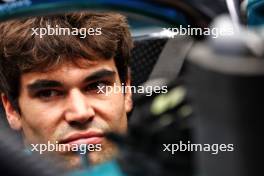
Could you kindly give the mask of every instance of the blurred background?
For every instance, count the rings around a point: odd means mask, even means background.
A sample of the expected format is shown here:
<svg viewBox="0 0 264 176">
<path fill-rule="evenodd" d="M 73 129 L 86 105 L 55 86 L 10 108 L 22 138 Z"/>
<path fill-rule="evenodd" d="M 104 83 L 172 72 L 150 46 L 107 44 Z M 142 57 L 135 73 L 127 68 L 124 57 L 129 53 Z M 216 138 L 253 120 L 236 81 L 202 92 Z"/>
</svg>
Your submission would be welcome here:
<svg viewBox="0 0 264 176">
<path fill-rule="evenodd" d="M 0 136 L 0 175 L 64 175 L 75 176 L 79 175 L 130 176 L 168 176 L 172 175 L 195 176 L 248 176 L 262 174 L 261 162 L 263 151 L 260 142 L 263 136 L 262 129 L 264 89 L 263 33 L 264 15 L 264 0 L 258 0 L 161 0 L 40 0 L 0 0 L 0 20 L 3 21 L 17 18 L 85 10 L 94 11 L 113 11 L 121 13 L 127 17 L 135 44 L 131 58 L 132 85 L 153 86 L 168 86 L 169 90 L 166 95 L 154 94 L 150 97 L 140 94 L 133 94 L 135 107 L 129 118 L 129 130 L 127 136 L 120 136 L 116 134 L 109 134 L 109 139 L 113 140 L 120 148 L 120 155 L 115 159 L 101 165 L 95 166 L 86 165 L 83 170 L 68 172 L 63 171 L 59 166 L 34 154 L 28 155 L 19 148 L 19 136 L 10 130 L 4 119 L 4 110 L 0 108 L 1 121 Z M 163 144 L 174 144 L 180 141 L 202 144 L 234 144 L 234 152 L 221 152 L 216 155 L 206 152 L 193 152 L 189 151 L 172 153 L 162 151 Z M 191 28 L 215 28 L 224 30 L 228 28 L 232 29 L 234 33 L 230 36 L 220 36 L 216 38 L 206 35 L 177 35 L 171 31 L 164 30 L 164 28 L 180 28 L 180 26 Z"/>
</svg>

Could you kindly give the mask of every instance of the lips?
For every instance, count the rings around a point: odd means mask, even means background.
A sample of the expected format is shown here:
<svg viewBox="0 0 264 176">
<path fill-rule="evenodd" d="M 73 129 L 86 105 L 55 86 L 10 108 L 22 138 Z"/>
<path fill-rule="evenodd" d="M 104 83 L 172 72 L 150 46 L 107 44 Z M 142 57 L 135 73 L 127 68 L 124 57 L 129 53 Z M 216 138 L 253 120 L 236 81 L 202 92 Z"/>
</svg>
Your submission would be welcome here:
<svg viewBox="0 0 264 176">
<path fill-rule="evenodd" d="M 59 143 L 63 144 L 98 144 L 102 142 L 104 135 L 102 132 L 92 131 L 88 131 L 90 132 L 80 133 L 75 133 L 70 135 L 64 139 Z"/>
</svg>

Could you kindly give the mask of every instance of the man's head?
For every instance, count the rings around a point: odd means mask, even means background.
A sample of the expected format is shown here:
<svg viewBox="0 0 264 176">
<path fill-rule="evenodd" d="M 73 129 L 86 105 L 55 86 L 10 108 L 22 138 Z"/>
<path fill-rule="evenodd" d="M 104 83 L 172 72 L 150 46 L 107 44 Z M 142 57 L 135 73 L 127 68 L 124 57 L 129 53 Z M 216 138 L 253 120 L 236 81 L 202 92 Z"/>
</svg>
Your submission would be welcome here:
<svg viewBox="0 0 264 176">
<path fill-rule="evenodd" d="M 26 145 L 51 142 L 64 144 L 75 143 L 81 143 L 102 144 L 102 152 L 91 152 L 89 157 L 93 163 L 98 163 L 110 158 L 115 152 L 115 147 L 103 137 L 104 133 L 110 131 L 124 133 L 127 128 L 127 114 L 132 108 L 131 93 L 113 92 L 107 95 L 98 91 L 99 87 L 125 84 L 130 85 L 130 77 L 128 71 L 128 62 L 132 45 L 132 41 L 125 18 L 119 14 L 109 13 L 74 13 L 70 14 L 47 16 L 8 21 L 0 24 L 0 84 L 2 101 L 10 127 L 21 132 Z M 100 35 L 88 35 L 84 38 L 79 35 L 49 35 L 38 36 L 32 31 L 47 27 L 56 29 L 60 28 L 77 29 L 100 28 Z M 73 168 L 79 164 L 79 158 L 71 152 L 61 153 L 68 162 Z"/>
</svg>

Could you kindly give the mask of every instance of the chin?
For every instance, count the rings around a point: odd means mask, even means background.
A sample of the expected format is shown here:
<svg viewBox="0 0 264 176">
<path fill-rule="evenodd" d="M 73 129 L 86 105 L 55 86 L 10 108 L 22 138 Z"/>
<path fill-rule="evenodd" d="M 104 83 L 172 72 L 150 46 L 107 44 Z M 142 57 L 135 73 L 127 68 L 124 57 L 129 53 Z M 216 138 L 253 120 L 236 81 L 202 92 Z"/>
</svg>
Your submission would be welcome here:
<svg viewBox="0 0 264 176">
<path fill-rule="evenodd" d="M 98 165 L 113 159 L 117 156 L 118 152 L 117 151 L 117 147 L 114 145 L 108 142 L 106 146 L 105 144 L 101 151 L 98 151 L 90 152 L 87 154 L 81 155 L 81 154 L 79 155 L 75 153 L 64 153 L 62 157 L 62 163 L 64 163 L 64 168 L 65 166 L 66 170 L 72 170 L 81 169 L 84 167 L 90 165 Z M 86 158 L 88 162 L 86 166 L 82 160 L 85 160 Z"/>
<path fill-rule="evenodd" d="M 92 152 L 90 153 L 88 159 L 89 157 L 89 160 L 90 164 L 95 165 L 101 164 L 110 160 L 114 159 L 116 157 L 117 153 L 117 152 L 116 148 L 112 148 L 114 147 L 110 148 L 106 149 L 108 150 L 104 150 L 100 152 Z"/>
</svg>

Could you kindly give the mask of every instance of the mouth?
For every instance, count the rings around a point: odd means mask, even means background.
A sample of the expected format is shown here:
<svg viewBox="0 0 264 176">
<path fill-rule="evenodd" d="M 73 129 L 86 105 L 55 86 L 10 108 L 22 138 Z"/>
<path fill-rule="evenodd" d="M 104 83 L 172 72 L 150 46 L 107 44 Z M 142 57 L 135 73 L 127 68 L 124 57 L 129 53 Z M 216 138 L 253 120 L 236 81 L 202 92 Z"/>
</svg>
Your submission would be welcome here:
<svg viewBox="0 0 264 176">
<path fill-rule="evenodd" d="M 79 133 L 75 133 L 71 134 L 67 137 L 59 142 L 61 144 L 93 144 L 100 144 L 104 138 L 104 134 L 102 132 L 92 131 L 87 131 L 89 132 Z"/>
</svg>

